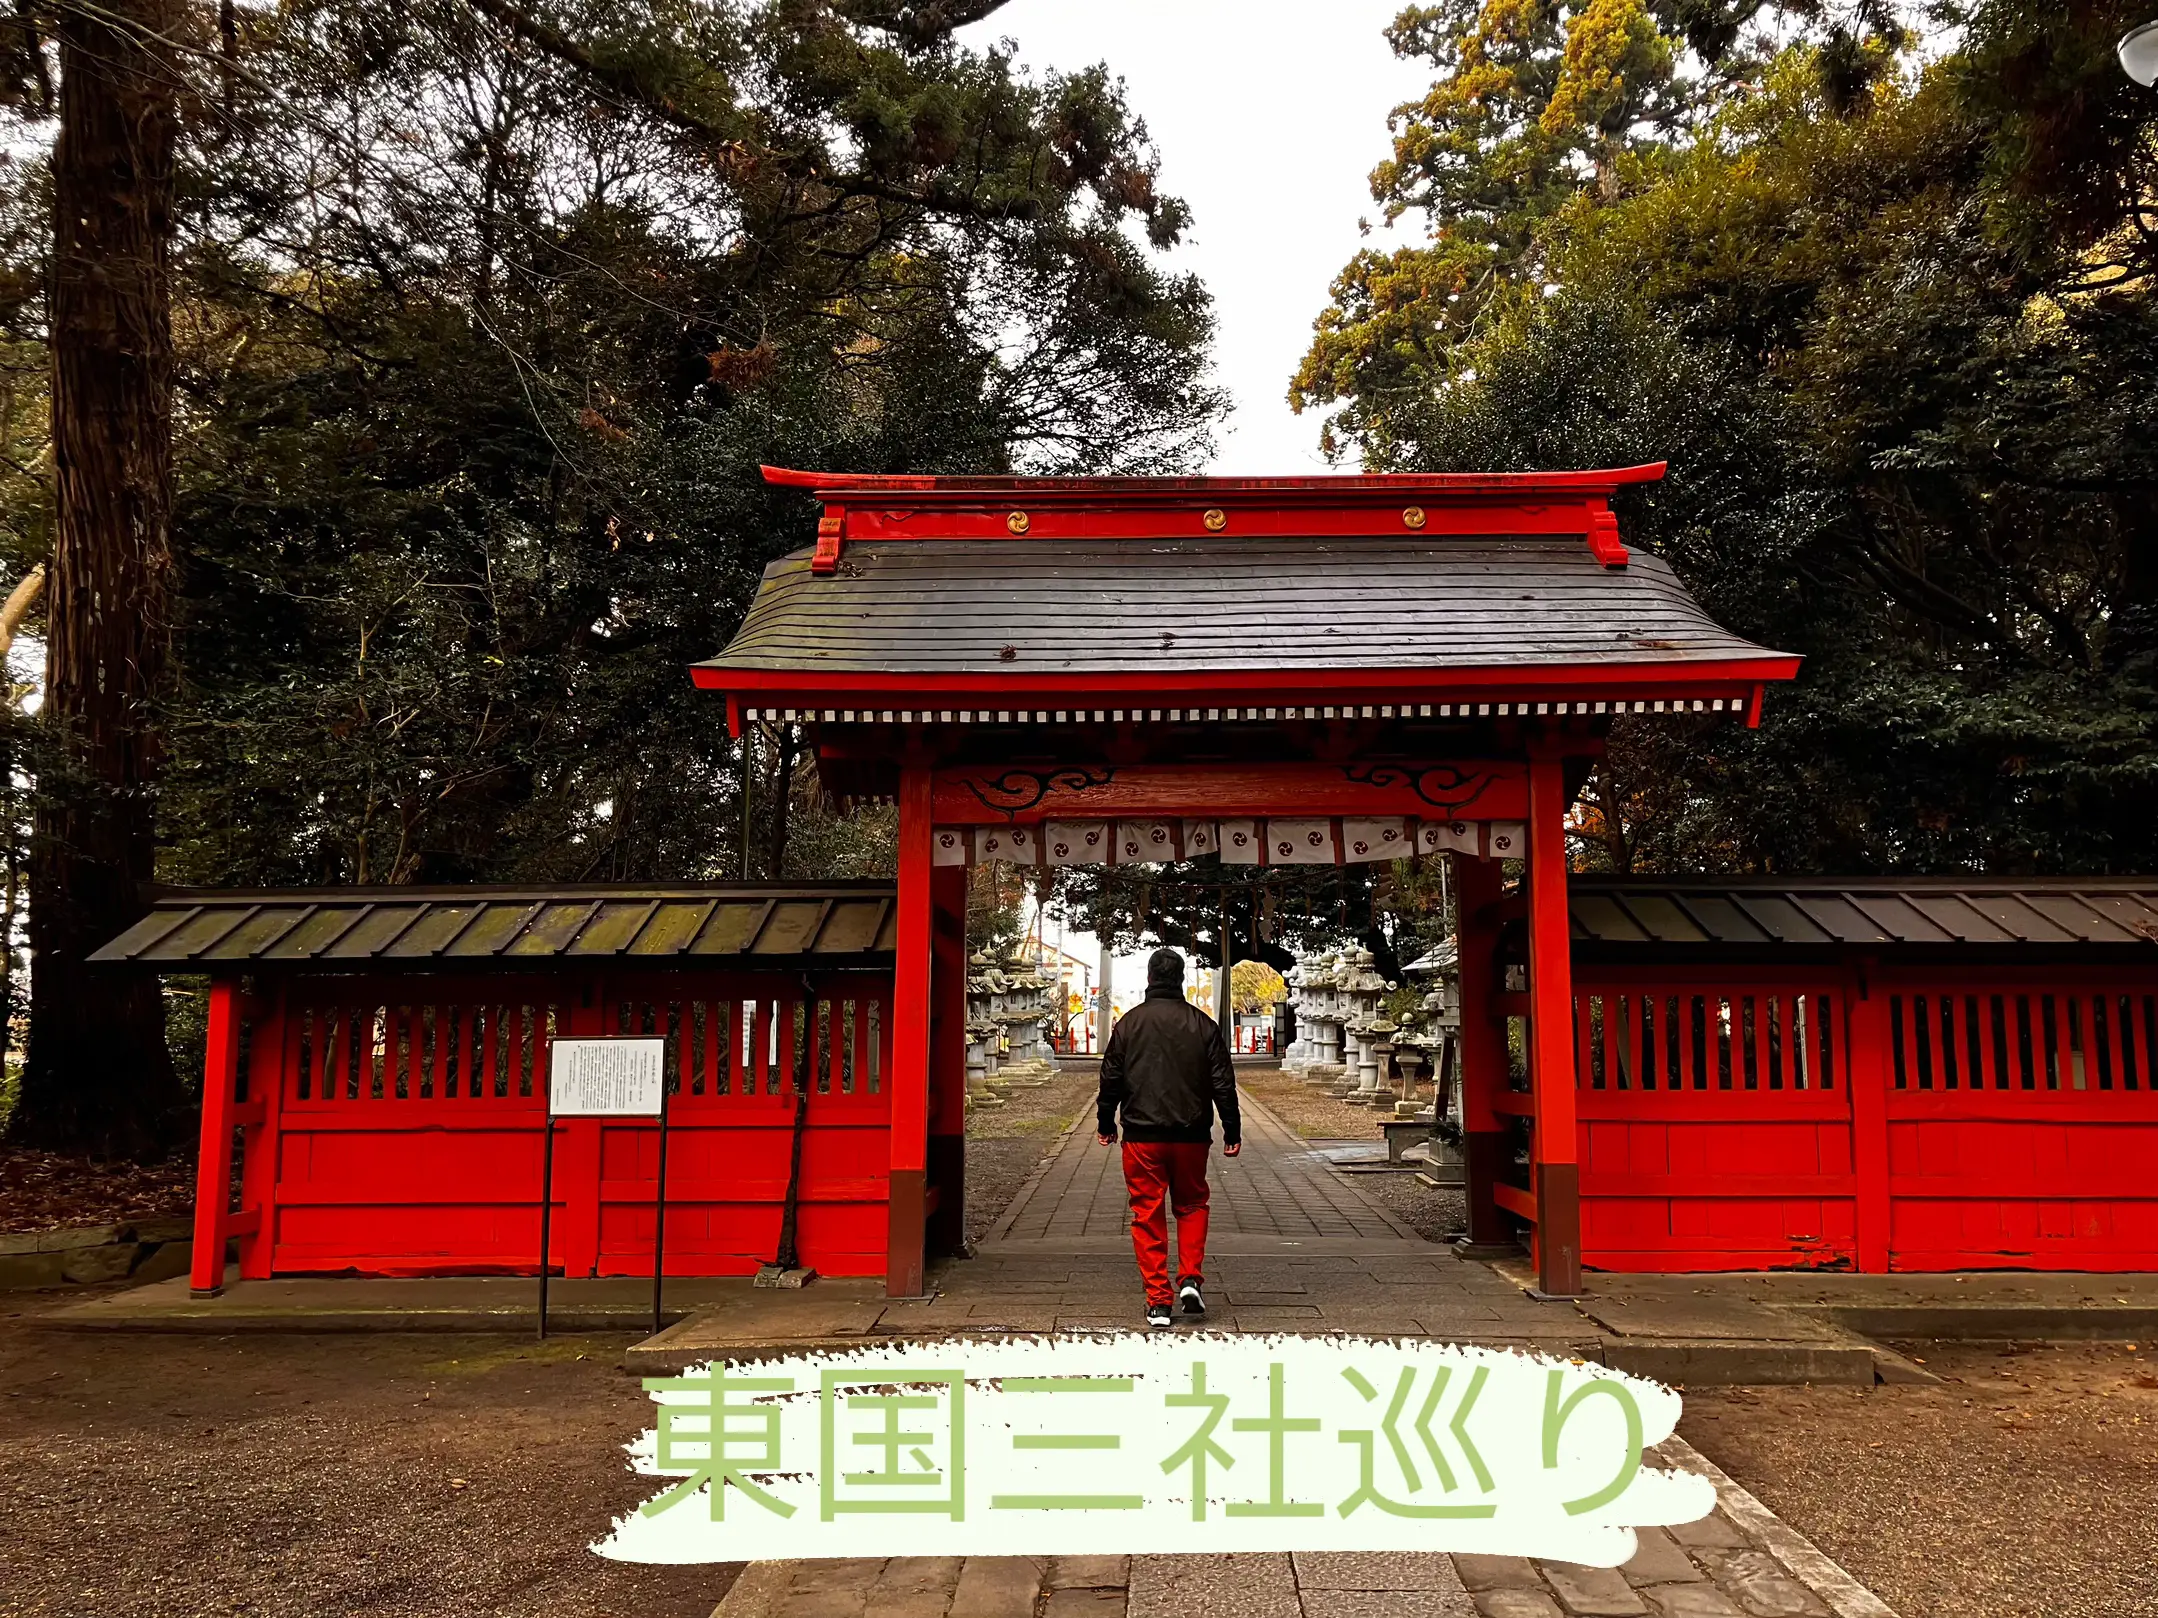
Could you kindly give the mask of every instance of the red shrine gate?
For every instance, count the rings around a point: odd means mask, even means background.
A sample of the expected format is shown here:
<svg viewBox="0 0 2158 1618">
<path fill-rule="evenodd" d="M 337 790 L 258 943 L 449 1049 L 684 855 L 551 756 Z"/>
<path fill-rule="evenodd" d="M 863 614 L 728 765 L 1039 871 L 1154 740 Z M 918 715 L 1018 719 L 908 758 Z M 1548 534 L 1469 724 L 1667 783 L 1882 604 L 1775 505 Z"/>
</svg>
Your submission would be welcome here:
<svg viewBox="0 0 2158 1618">
<path fill-rule="evenodd" d="M 769 474 L 820 494 L 819 545 L 775 563 L 734 642 L 695 677 L 726 696 L 731 727 L 766 719 L 802 726 L 837 797 L 898 803 L 898 884 L 571 890 L 393 889 L 170 895 L 96 958 L 213 977 L 194 1284 L 214 1289 L 229 1240 L 247 1278 L 283 1273 L 533 1273 L 549 1045 L 554 1034 L 662 1034 L 674 1072 L 666 1234 L 669 1274 L 744 1274 L 772 1256 L 786 1202 L 797 1204 L 804 1262 L 918 1293 L 929 1253 L 958 1247 L 964 1226 L 966 867 L 971 860 L 1316 863 L 1451 851 L 1460 879 L 1463 1086 L 1472 1239 L 1503 1244 L 1527 1227 L 1544 1291 L 1577 1293 L 1583 1269 L 2158 1267 L 2158 1199 L 2146 1167 L 2158 1134 L 2158 883 L 1568 882 L 1564 819 L 1616 713 L 1756 717 L 1764 686 L 1797 666 L 1716 627 L 1660 561 L 1621 546 L 1608 499 L 1655 469 L 1577 474 L 1264 480 L 961 480 Z M 554 1244 L 567 1274 L 649 1273 L 657 1132 L 647 1120 L 567 1119 L 558 1126 Z"/>
<path fill-rule="evenodd" d="M 1578 1293 L 1582 1260 L 1564 818 L 1614 713 L 1719 713 L 1752 722 L 1766 682 L 1792 677 L 1798 660 L 1742 641 L 1710 621 L 1660 559 L 1628 553 L 1609 503 L 1619 489 L 1659 478 L 1661 466 L 1621 471 L 1483 476 L 1392 475 L 1285 479 L 959 479 L 766 473 L 822 500 L 817 548 L 776 561 L 727 651 L 695 670 L 699 685 L 726 693 L 733 728 L 761 718 L 804 726 L 826 783 L 842 798 L 896 800 L 900 840 L 892 1050 L 889 1290 L 920 1292 L 927 1250 L 956 1243 L 964 1178 L 964 865 L 939 862 L 939 847 L 980 855 L 987 832 L 1039 858 L 1049 827 L 1192 822 L 1273 842 L 1277 827 L 1334 838 L 1333 821 L 1385 822 L 1442 841 L 1463 825 L 1510 827 L 1524 842 L 1527 982 L 1500 1002 L 1524 1019 L 1529 1089 L 1484 1085 L 1469 1121 L 1478 1239 L 1506 1240 L 1512 1216 L 1530 1224 L 1543 1288 Z M 1518 1174 L 1510 1115 L 1528 1122 L 1529 1162 Z M 1464 1058 L 1495 1076 L 1503 1054 L 1471 1045 Z"/>
</svg>

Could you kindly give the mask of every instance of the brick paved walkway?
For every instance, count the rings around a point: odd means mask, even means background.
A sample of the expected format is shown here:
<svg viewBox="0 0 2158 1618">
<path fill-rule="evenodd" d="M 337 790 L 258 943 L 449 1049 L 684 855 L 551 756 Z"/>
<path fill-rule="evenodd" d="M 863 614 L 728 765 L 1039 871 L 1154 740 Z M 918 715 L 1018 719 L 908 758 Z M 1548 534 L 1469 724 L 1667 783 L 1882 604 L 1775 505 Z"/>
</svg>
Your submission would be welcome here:
<svg viewBox="0 0 2158 1618">
<path fill-rule="evenodd" d="M 1537 1303 L 1486 1265 L 1462 1261 L 1448 1248 L 1425 1241 L 1356 1189 L 1263 1107 L 1245 1098 L 1243 1152 L 1234 1160 L 1214 1152 L 1207 1274 L 1210 1330 L 1349 1332 L 1515 1343 L 1571 1353 L 1594 1339 L 1588 1322 L 1569 1304 Z M 1128 1233 L 1128 1207 L 1117 1150 L 1099 1147 L 1089 1118 L 1082 1118 L 1046 1158 L 972 1259 L 939 1268 L 932 1301 L 888 1306 L 876 1324 L 880 1332 L 1035 1331 L 1138 1327 L 1143 1300 Z"/>
<path fill-rule="evenodd" d="M 1038 1558 L 916 1558 L 755 1563 L 747 1569 L 712 1618 L 1897 1618 L 1891 1609 L 1682 1442 L 1672 1442 L 1657 1460 L 1708 1474 L 1718 1485 L 1720 1509 L 1699 1523 L 1641 1531 L 1636 1557 L 1619 1571 L 1508 1557 L 1407 1552 Z"/>
<path fill-rule="evenodd" d="M 1241 1106 L 1245 1144 L 1239 1157 L 1227 1158 L 1217 1147 L 1209 1163 L 1211 1232 L 1215 1238 L 1290 1238 L 1422 1243 L 1413 1231 L 1351 1187 L 1266 1109 L 1246 1097 Z M 1077 1250 L 1128 1250 L 1128 1210 L 1118 1150 L 1097 1145 L 1090 1120 L 1082 1120 L 993 1228 L 989 1243 L 1024 1242 Z"/>
<path fill-rule="evenodd" d="M 1722 1505 L 1700 1524 L 1643 1532 L 1637 1557 L 1619 1572 L 1516 1558 L 1431 1553 L 862 1559 L 751 1564 L 713 1618 L 1896 1618 L 1886 1606 L 1682 1442 L 1672 1441 L 1659 1459 L 1714 1478 Z M 1213 1155 L 1208 1329 L 1417 1335 L 1589 1355 L 1597 1352 L 1596 1326 L 1569 1303 L 1537 1302 L 1493 1269 L 1419 1238 L 1318 1158 L 1269 1111 L 1245 1099 L 1245 1149 L 1236 1160 Z M 1118 1153 L 1098 1146 L 1086 1117 L 1052 1150 L 973 1259 L 940 1267 L 932 1299 L 885 1304 L 873 1325 L 878 1334 L 922 1335 L 1136 1328 L 1141 1305 Z"/>
</svg>

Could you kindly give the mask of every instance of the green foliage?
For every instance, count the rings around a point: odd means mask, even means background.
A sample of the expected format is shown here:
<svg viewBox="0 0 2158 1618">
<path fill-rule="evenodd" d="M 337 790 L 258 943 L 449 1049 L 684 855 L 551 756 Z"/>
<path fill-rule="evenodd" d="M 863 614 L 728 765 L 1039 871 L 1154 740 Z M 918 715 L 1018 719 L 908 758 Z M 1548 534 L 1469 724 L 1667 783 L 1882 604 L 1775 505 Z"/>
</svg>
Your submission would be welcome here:
<svg viewBox="0 0 2158 1618">
<path fill-rule="evenodd" d="M 1583 187 L 1535 224 L 1536 270 L 1503 276 L 1471 330 L 1442 332 L 1428 367 L 1409 375 L 1388 351 L 1369 360 L 1382 385 L 1354 396 L 1336 424 L 1373 466 L 1468 469 L 1671 461 L 1670 475 L 1622 511 L 1630 536 L 1667 556 L 1715 615 L 1755 640 L 1808 657 L 1797 689 L 1771 691 L 1763 729 L 1621 724 L 1608 773 L 1590 786 L 1595 855 L 1613 864 L 1722 869 L 2148 870 L 2158 853 L 2148 806 L 2158 782 L 2158 228 L 2158 103 L 2127 82 L 2102 48 L 2123 26 L 2120 8 L 1963 7 L 1963 48 L 1925 67 L 1886 60 L 1854 102 L 1829 46 L 1797 46 L 1725 93 L 1701 127 L 1620 157 L 1616 194 Z"/>
<path fill-rule="evenodd" d="M 1387 33 L 1396 55 L 1429 62 L 1437 76 L 1425 97 L 1392 110 L 1393 153 L 1371 175 L 1371 191 L 1390 224 L 1413 212 L 1429 219 L 1429 241 L 1387 253 L 1364 250 L 1342 271 L 1289 392 L 1293 407 L 1336 406 L 1321 431 L 1327 451 L 1389 452 L 1393 416 L 1456 380 L 1461 350 L 1505 290 L 1544 281 L 1548 270 L 1544 226 L 1576 197 L 1615 198 L 1631 173 L 1697 122 L 1731 84 L 1758 69 L 1757 55 L 1739 47 L 1749 25 L 1762 13 L 1820 12 L 1818 4 L 1771 6 L 1735 0 L 1445 0 L 1404 10 Z"/>
<path fill-rule="evenodd" d="M 1412 959 L 1445 933 L 1439 921 L 1441 856 L 1378 865 L 1256 867 L 1227 865 L 1212 856 L 1174 864 L 1066 868 L 1052 873 L 1054 901 L 1073 922 L 1122 953 L 1166 946 L 1181 950 L 1192 962 L 1217 965 L 1225 938 L 1232 965 L 1250 960 L 1282 973 L 1306 956 L 1358 944 L 1372 951 L 1383 974 L 1398 978 L 1401 962 Z"/>
<path fill-rule="evenodd" d="M 1043 878 L 993 861 L 969 869 L 968 878 L 967 942 L 970 952 L 987 955 L 991 961 L 1001 961 L 1016 955 L 1034 922 Z"/>
<path fill-rule="evenodd" d="M 913 472 L 1181 470 L 1203 454 L 1219 400 L 1201 381 L 1212 318 L 1203 288 L 1161 266 L 1186 212 L 1157 189 L 1144 129 L 1101 71 L 1028 81 L 1000 51 L 966 51 L 948 36 L 970 7 L 768 4 L 522 9 L 494 0 L 310 0 L 272 12 L 242 12 L 233 60 L 199 63 L 174 298 L 181 360 L 176 684 L 166 714 L 162 873 L 197 882 L 652 879 L 726 876 L 738 868 L 742 782 L 720 704 L 690 687 L 687 666 L 723 646 L 770 559 L 812 538 L 810 503 L 766 491 L 759 463 Z M 0 229 L 0 298 L 13 295 L 27 378 L 43 363 L 30 298 L 41 274 L 41 201 L 27 169 Z M 800 803 L 789 870 L 872 871 L 889 857 L 889 830 Z M 8 486 L 15 394 L 0 392 L 0 545 L 34 560 L 49 499 L 41 470 Z"/>
</svg>

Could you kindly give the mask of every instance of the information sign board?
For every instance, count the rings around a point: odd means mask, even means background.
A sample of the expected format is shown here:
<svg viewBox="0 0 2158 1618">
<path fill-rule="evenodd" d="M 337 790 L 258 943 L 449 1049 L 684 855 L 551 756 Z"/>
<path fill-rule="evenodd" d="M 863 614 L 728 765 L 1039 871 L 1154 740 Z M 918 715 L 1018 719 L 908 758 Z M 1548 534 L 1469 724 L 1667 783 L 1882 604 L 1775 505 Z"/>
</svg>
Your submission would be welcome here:
<svg viewBox="0 0 2158 1618">
<path fill-rule="evenodd" d="M 666 1041 L 657 1037 L 557 1037 L 551 1042 L 550 1111 L 555 1117 L 657 1117 L 663 1108 Z"/>
</svg>

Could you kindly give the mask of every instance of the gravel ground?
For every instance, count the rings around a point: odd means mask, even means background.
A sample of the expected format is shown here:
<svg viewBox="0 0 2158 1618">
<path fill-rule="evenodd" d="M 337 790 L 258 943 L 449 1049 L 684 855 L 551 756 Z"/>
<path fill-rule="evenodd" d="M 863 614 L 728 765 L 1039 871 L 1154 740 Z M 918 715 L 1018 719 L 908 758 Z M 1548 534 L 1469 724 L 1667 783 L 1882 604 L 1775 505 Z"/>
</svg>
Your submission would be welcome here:
<svg viewBox="0 0 2158 1618">
<path fill-rule="evenodd" d="M 1689 1440 L 1909 1618 L 2149 1618 L 2158 1606 L 2158 1353 L 2118 1344 L 2017 1349 L 1975 1344 L 1898 1344 L 1946 1380 L 1939 1386 L 1690 1390 L 1682 1430 Z"/>
<path fill-rule="evenodd" d="M 1274 1066 L 1240 1065 L 1237 1072 L 1239 1089 L 1255 1096 L 1294 1132 L 1308 1139 L 1339 1140 L 1354 1139 L 1380 1141 L 1379 1123 L 1392 1112 L 1340 1101 Z M 1419 1087 L 1419 1099 L 1428 1100 L 1428 1087 Z"/>
<path fill-rule="evenodd" d="M 980 1243 L 1046 1152 L 1098 1091 L 1097 1064 L 1088 1060 L 1066 1063 L 1046 1086 L 1014 1088 L 1006 1092 L 1006 1105 L 996 1108 L 974 1108 L 968 1118 L 966 1231 L 970 1243 Z"/>
<path fill-rule="evenodd" d="M 1341 1102 L 1274 1067 L 1239 1067 L 1239 1089 L 1252 1095 L 1299 1135 L 1310 1140 L 1380 1142 L 1379 1120 L 1387 1114 L 1375 1109 Z M 1457 1190 L 1432 1188 L 1408 1173 L 1363 1173 L 1352 1176 L 1353 1186 L 1429 1241 L 1444 1241 L 1466 1231 L 1465 1197 Z"/>
<path fill-rule="evenodd" d="M 600 1560 L 584 1548 L 650 1491 L 622 1465 L 619 1447 L 649 1423 L 649 1401 L 617 1357 L 628 1339 L 550 1341 L 545 1347 L 503 1339 L 373 1335 L 213 1338 L 60 1336 L 27 1330 L 19 1315 L 0 1322 L 0 1521 L 5 1523 L 0 1613 L 102 1618 L 230 1613 L 432 1618 L 471 1614 L 572 1618 L 705 1618 L 736 1569 L 639 1567 Z"/>
<path fill-rule="evenodd" d="M 1460 1190 L 1428 1187 L 1409 1174 L 1366 1174 L 1352 1178 L 1356 1189 L 1399 1219 L 1427 1241 L 1448 1242 L 1465 1233 L 1467 1221 L 1465 1197 Z"/>
</svg>

